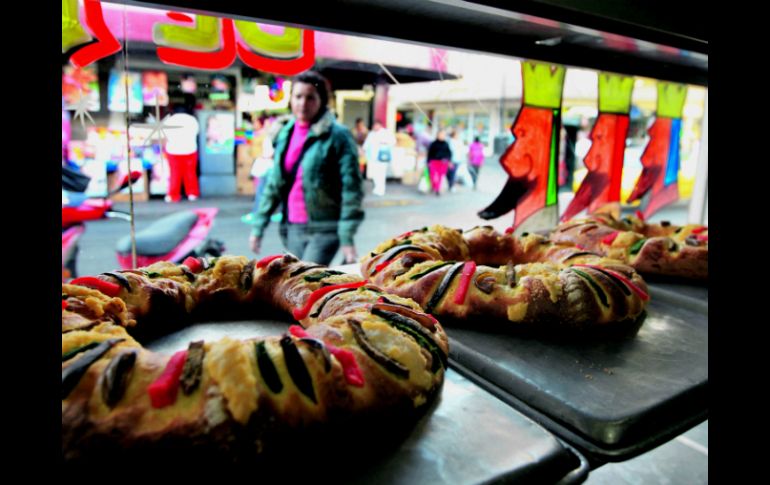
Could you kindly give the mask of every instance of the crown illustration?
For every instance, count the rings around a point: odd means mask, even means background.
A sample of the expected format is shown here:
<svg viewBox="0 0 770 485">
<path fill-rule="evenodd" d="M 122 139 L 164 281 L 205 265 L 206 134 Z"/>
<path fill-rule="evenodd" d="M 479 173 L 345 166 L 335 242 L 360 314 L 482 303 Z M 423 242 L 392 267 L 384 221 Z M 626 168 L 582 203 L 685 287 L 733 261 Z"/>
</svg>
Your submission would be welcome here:
<svg viewBox="0 0 770 485">
<path fill-rule="evenodd" d="M 557 109 L 561 107 L 561 102 L 563 86 L 566 70 L 564 66 L 530 61 L 522 61 L 523 95 L 524 104 L 530 106 Z"/>
<path fill-rule="evenodd" d="M 657 117 L 681 118 L 686 97 L 687 91 L 687 86 L 683 84 L 672 83 L 668 82 L 659 82 L 657 86 L 658 95 L 657 104 Z"/>
<path fill-rule="evenodd" d="M 605 113 L 629 114 L 631 106 L 631 97 L 634 85 L 634 77 L 602 72 L 598 75 L 599 95 L 599 111 Z"/>
</svg>

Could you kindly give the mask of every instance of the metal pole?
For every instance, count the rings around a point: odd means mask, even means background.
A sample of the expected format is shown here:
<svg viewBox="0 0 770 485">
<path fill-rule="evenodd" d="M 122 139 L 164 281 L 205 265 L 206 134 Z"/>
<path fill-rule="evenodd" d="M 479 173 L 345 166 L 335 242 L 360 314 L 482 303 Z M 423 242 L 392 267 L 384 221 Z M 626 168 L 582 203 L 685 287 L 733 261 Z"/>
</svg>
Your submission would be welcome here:
<svg viewBox="0 0 770 485">
<path fill-rule="evenodd" d="M 708 93 L 707 91 L 704 103 L 704 113 L 702 123 L 700 146 L 695 179 L 688 212 L 688 222 L 696 224 L 706 224 L 707 217 L 708 177 Z"/>
</svg>

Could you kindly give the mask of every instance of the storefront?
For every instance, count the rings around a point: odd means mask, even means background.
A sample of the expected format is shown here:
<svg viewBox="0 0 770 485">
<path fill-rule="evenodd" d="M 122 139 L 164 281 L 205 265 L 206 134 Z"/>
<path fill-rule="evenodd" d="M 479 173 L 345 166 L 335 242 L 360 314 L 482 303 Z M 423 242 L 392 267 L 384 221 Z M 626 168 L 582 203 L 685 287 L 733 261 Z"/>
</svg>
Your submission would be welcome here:
<svg viewBox="0 0 770 485">
<path fill-rule="evenodd" d="M 360 247 L 363 264 L 327 268 L 276 252 L 249 262 L 190 256 L 181 265 L 104 274 L 80 281 L 115 299 L 153 295 L 148 311 L 185 311 L 200 298 L 209 321 L 147 342 L 147 352 L 120 351 L 100 362 L 118 341 L 80 342 L 65 354 L 79 365 L 62 363 L 64 454 L 68 457 L 111 449 L 157 453 L 156 443 L 183 451 L 202 444 L 202 459 L 246 451 L 246 469 L 270 480 L 327 478 L 345 483 L 581 483 L 595 473 L 649 454 L 708 419 L 708 282 L 652 279 L 645 284 L 631 267 L 565 261 L 600 256 L 581 244 L 549 241 L 523 229 L 501 208 L 494 228 L 474 205 L 453 203 L 438 189 L 435 197 L 416 195 L 386 219 L 369 221 L 389 245 Z M 517 181 L 518 200 L 543 191 L 539 205 L 515 206 L 514 218 L 530 208 L 554 229 L 559 207 L 557 184 L 577 193 L 591 175 L 627 216 L 630 204 L 616 168 L 631 159 L 638 163 L 632 192 L 645 176 L 664 180 L 689 207 L 687 241 L 665 249 L 692 250 L 707 247 L 708 46 L 669 27 L 641 23 L 630 37 L 616 33 L 626 27 L 590 10 L 579 16 L 549 1 L 552 10 L 522 13 L 470 2 L 334 2 L 301 8 L 288 4 L 245 4 L 241 2 L 173 1 L 162 10 L 84 0 L 89 9 L 101 3 L 107 27 L 99 29 L 95 11 L 71 15 L 69 52 L 83 55 L 84 35 L 71 25 L 88 22 L 92 34 L 134 24 L 140 32 L 114 38 L 119 48 L 75 71 L 63 66 L 63 146 L 67 159 L 92 174 L 92 194 L 108 191 L 108 169 L 152 168 L 145 192 L 161 196 L 162 151 L 154 141 L 159 120 L 177 103 L 193 99 L 198 122 L 202 197 L 248 193 L 251 153 L 262 120 L 287 113 L 290 76 L 314 67 L 328 76 L 337 92 L 329 104 L 348 128 L 356 118 L 383 123 L 414 151 L 419 140 L 404 132 L 453 128 L 468 140 L 479 136 L 490 162 L 504 166 L 490 183 L 502 188 L 495 205 Z M 473 253 L 455 241 L 457 251 L 434 265 L 436 248 L 419 246 L 435 229 L 412 225 L 412 212 L 424 215 L 441 203 L 451 207 L 451 230 L 439 231 L 447 241 L 507 226 Z M 488 256 L 512 239 L 532 250 L 549 243 L 572 251 L 557 261 L 475 263 L 468 255 Z M 594 137 L 585 154 L 587 175 L 560 183 L 559 152 L 581 131 Z M 415 286 L 431 279 L 414 302 L 385 294 L 373 278 Z M 78 297 L 63 292 L 63 325 L 81 325 Z M 259 452 L 274 444 L 287 452 L 252 468 L 248 449 Z M 574 323 L 584 310 L 594 316 L 579 325 L 618 325 L 576 335 Z M 549 327 L 519 328 L 529 311 L 540 311 Z M 248 303 L 248 318 L 221 322 L 232 306 Z M 470 294 L 497 314 L 470 317 Z M 342 308 L 358 312 L 325 327 L 323 317 Z M 633 231 L 610 230 L 600 241 L 610 247 Z M 590 68 L 593 81 L 571 85 L 570 77 Z M 635 255 L 656 236 L 643 236 L 625 252 Z M 496 76 L 485 54 L 498 56 L 504 75 Z M 521 297 L 500 311 L 497 294 Z M 579 311 L 566 282 L 581 287 Z M 517 328 L 492 326 L 501 313 Z M 115 418 L 122 398 L 135 406 Z M 525 164 L 506 166 L 518 149 Z M 287 313 L 274 321 L 267 307 Z M 636 214 L 652 207 L 649 195 Z M 95 435 L 97 446 L 78 448 Z M 709 463 L 696 462 L 699 478 Z M 588 191 L 586 206 L 600 197 Z M 686 199 L 685 178 L 693 179 Z M 645 151 L 661 158 L 649 163 Z M 601 226 L 588 222 L 585 233 Z M 141 9 L 143 21 L 130 20 Z"/>
</svg>

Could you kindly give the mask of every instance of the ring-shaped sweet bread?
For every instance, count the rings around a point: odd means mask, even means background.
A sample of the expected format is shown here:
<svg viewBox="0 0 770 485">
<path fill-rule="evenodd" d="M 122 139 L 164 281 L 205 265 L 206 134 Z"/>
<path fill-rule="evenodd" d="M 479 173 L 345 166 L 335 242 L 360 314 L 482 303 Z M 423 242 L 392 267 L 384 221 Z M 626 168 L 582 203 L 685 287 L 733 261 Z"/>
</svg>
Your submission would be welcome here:
<svg viewBox="0 0 770 485">
<path fill-rule="evenodd" d="M 426 313 L 468 321 L 503 320 L 526 323 L 551 323 L 581 328 L 606 325 L 635 319 L 642 313 L 649 298 L 645 283 L 634 269 L 620 262 L 575 247 L 555 244 L 543 236 L 531 234 L 520 237 L 499 233 L 489 226 L 476 227 L 468 231 L 436 225 L 405 233 L 383 243 L 362 259 L 361 271 L 370 281 L 390 292 L 416 301 Z"/>
<path fill-rule="evenodd" d="M 670 276 L 694 280 L 708 280 L 708 227 L 699 224 L 675 225 L 665 221 L 658 223 L 649 223 L 637 216 L 626 216 L 619 220 L 607 214 L 595 214 L 588 217 L 565 222 L 556 228 L 549 236 L 552 241 L 562 244 L 570 244 L 624 262 L 645 276 L 650 275 Z"/>
<path fill-rule="evenodd" d="M 249 261 L 246 257 L 223 256 L 212 261 L 190 258 L 180 265 L 162 262 L 138 269 L 112 272 L 78 279 L 62 286 L 62 455 L 68 463 L 107 455 L 167 453 L 175 449 L 189 458 L 215 452 L 227 459 L 242 460 L 266 453 L 288 433 L 301 439 L 305 430 L 324 428 L 334 433 L 338 424 L 362 420 L 366 423 L 386 422 L 389 417 L 403 422 L 409 413 L 424 409 L 443 385 L 449 345 L 441 325 L 412 301 L 388 293 L 359 277 L 302 261 L 289 254 Z M 258 315 L 266 308 L 291 313 L 298 323 L 282 336 L 238 340 L 226 337 L 212 342 L 190 342 L 189 347 L 170 356 L 148 351 L 132 334 L 153 335 L 188 324 L 203 307 L 213 314 L 230 306 L 245 308 L 250 315 Z M 148 326 L 175 320 L 177 325 L 153 329 Z"/>
</svg>

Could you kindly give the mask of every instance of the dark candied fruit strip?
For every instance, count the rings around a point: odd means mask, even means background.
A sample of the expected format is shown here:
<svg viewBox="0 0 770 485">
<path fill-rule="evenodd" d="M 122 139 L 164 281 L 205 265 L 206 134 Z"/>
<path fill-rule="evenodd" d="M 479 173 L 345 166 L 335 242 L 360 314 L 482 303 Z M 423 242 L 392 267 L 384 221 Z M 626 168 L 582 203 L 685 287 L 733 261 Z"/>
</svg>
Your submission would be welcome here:
<svg viewBox="0 0 770 485">
<path fill-rule="evenodd" d="M 464 262 L 460 262 L 448 269 L 437 289 L 432 296 L 425 308 L 426 313 L 432 313 L 434 308 L 436 307 L 448 289 L 454 277 L 461 271 L 464 266 Z"/>
<path fill-rule="evenodd" d="M 382 257 L 380 261 L 370 273 L 370 276 L 372 276 L 383 269 L 385 267 L 392 262 L 394 257 L 402 252 L 407 251 L 412 251 L 425 252 L 424 249 L 418 246 L 412 245 L 399 245 L 392 247 L 384 253 L 382 253 Z"/>
<path fill-rule="evenodd" d="M 281 392 L 283 388 L 282 382 L 275 366 L 266 349 L 266 345 L 264 341 L 258 341 L 255 346 L 258 367 L 263 380 L 272 393 L 276 394 Z"/>
<path fill-rule="evenodd" d="M 593 268 L 594 270 L 599 272 L 609 277 L 609 278 L 615 285 L 619 287 L 626 296 L 630 296 L 632 293 L 626 284 L 614 274 L 612 272 L 606 271 L 600 267 L 596 266 L 587 266 Z"/>
<path fill-rule="evenodd" d="M 98 360 L 116 344 L 125 340 L 120 338 L 106 340 L 100 343 L 95 347 L 87 351 L 77 360 L 62 370 L 62 399 L 65 399 L 77 385 L 82 377 L 90 367 L 94 363 Z"/>
<path fill-rule="evenodd" d="M 79 347 L 77 347 L 63 354 L 62 355 L 62 363 L 70 359 L 76 355 L 80 353 L 91 349 L 99 345 L 102 342 L 94 341 Z"/>
<path fill-rule="evenodd" d="M 182 265 L 180 268 L 185 277 L 189 280 L 187 281 L 194 282 L 196 279 L 196 275 L 187 268 L 186 266 Z"/>
<path fill-rule="evenodd" d="M 302 337 L 299 341 L 304 343 L 308 345 L 311 350 L 320 352 L 324 360 L 324 370 L 327 374 L 331 369 L 331 357 L 328 350 L 322 341 L 314 338 L 308 337 Z"/>
<path fill-rule="evenodd" d="M 353 352 L 347 349 L 338 348 L 332 344 L 324 343 L 330 354 L 333 354 L 342 367 L 344 376 L 347 384 L 357 387 L 363 387 L 365 383 L 362 371 L 358 365 L 356 358 Z M 293 325 L 289 327 L 289 332 L 294 336 L 301 339 L 310 338 L 309 334 L 300 325 Z"/>
<path fill-rule="evenodd" d="M 313 264 L 309 265 L 304 265 L 290 273 L 289 278 L 297 276 L 305 272 L 318 268 L 325 268 L 326 266 L 318 264 Z"/>
<path fill-rule="evenodd" d="M 133 291 L 129 281 L 126 277 L 121 274 L 112 272 L 106 272 L 101 275 L 106 275 L 111 277 L 117 280 L 119 284 L 125 288 L 129 293 Z"/>
<path fill-rule="evenodd" d="M 625 276 L 615 271 L 611 270 L 607 268 L 600 268 L 596 266 L 592 265 L 575 265 L 581 267 L 587 267 L 600 270 L 604 273 L 608 273 L 616 278 L 621 281 L 644 301 L 649 301 L 649 295 L 636 284 L 629 279 Z"/>
<path fill-rule="evenodd" d="M 320 316 L 321 312 L 326 305 L 330 300 L 343 293 L 354 291 L 358 291 L 358 288 L 345 288 L 335 292 L 329 294 L 319 305 L 316 311 L 308 316 L 312 318 L 316 318 Z"/>
<path fill-rule="evenodd" d="M 413 320 L 432 332 L 436 332 L 436 325 L 437 321 L 431 315 L 417 311 L 410 307 L 389 302 L 385 299 L 382 301 L 378 300 L 376 304 L 372 306 L 372 308 L 397 313 Z"/>
<path fill-rule="evenodd" d="M 588 282 L 590 286 L 594 289 L 601 302 L 605 307 L 609 307 L 609 303 L 606 295 L 603 289 L 596 283 L 592 277 L 583 271 L 579 270 L 574 267 L 568 268 Z"/>
<path fill-rule="evenodd" d="M 566 257 L 562 260 L 562 264 L 563 263 L 569 260 L 569 259 L 577 257 L 586 255 L 590 255 L 597 256 L 597 254 L 589 251 L 578 251 Z"/>
<path fill-rule="evenodd" d="M 251 259 L 244 267 L 240 275 L 239 280 L 239 284 L 241 288 L 245 291 L 249 291 L 251 289 L 253 282 L 253 274 L 256 263 L 257 262 Z"/>
<path fill-rule="evenodd" d="M 317 282 L 329 276 L 339 275 L 344 273 L 339 271 L 333 270 L 324 271 L 304 276 L 303 280 L 307 282 Z"/>
<path fill-rule="evenodd" d="M 494 288 L 497 283 L 496 277 L 490 272 L 482 272 L 476 276 L 473 280 L 474 285 L 481 291 L 486 294 L 490 294 L 493 292 Z"/>
<path fill-rule="evenodd" d="M 103 372 L 101 387 L 103 401 L 108 407 L 112 408 L 122 399 L 133 370 L 138 352 L 135 349 L 130 351 L 121 353 L 112 359 Z"/>
<path fill-rule="evenodd" d="M 185 395 L 189 395 L 196 390 L 200 383 L 203 369 L 203 361 L 205 354 L 204 341 L 197 341 L 189 343 L 187 356 L 180 377 L 180 386 Z"/>
<path fill-rule="evenodd" d="M 427 350 L 433 356 L 432 369 L 434 373 L 442 367 L 446 368 L 448 364 L 448 358 L 440 347 L 435 342 L 432 337 L 417 321 L 398 313 L 386 311 L 375 307 L 372 307 L 372 314 L 379 316 L 389 322 L 391 325 L 413 337 L 418 344 Z"/>
<path fill-rule="evenodd" d="M 420 278 L 436 270 L 445 266 L 450 265 L 455 263 L 455 261 L 446 261 L 448 262 L 443 262 L 429 268 L 421 272 L 414 275 L 410 276 L 409 280 L 415 280 Z"/>
<path fill-rule="evenodd" d="M 392 359 L 374 347 L 367 339 L 366 334 L 358 320 L 350 319 L 348 321 L 352 330 L 355 340 L 364 351 L 368 355 L 376 362 L 381 365 L 389 372 L 401 378 L 409 379 L 409 369 L 402 364 Z"/>
<path fill-rule="evenodd" d="M 298 389 L 313 402 L 317 404 L 317 400 L 314 391 L 312 378 L 302 357 L 295 343 L 291 336 L 287 335 L 280 340 L 280 344 L 283 350 L 285 363 L 290 376 Z"/>
<path fill-rule="evenodd" d="M 325 295 L 337 289 L 344 288 L 357 288 L 366 285 L 366 280 L 361 281 L 327 286 L 317 289 L 311 293 L 303 306 L 292 310 L 292 316 L 298 321 L 299 321 L 307 317 L 313 305 L 321 298 Z"/>
</svg>

